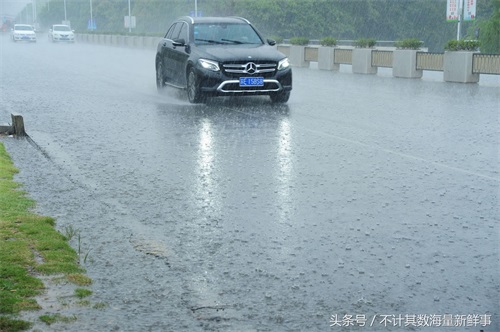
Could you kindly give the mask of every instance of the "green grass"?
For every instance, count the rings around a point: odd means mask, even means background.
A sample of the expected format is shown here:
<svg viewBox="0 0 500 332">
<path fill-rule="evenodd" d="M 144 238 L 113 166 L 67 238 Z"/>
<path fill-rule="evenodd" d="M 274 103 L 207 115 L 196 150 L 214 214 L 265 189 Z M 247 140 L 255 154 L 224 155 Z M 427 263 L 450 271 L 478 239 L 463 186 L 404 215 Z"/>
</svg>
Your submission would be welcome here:
<svg viewBox="0 0 500 332">
<path fill-rule="evenodd" d="M 53 218 L 36 215 L 32 211 L 36 203 L 25 195 L 27 194 L 20 189 L 20 185 L 13 181 L 14 175 L 19 171 L 13 164 L 2 143 L 0 141 L 0 332 L 7 331 L 22 331 L 30 327 L 31 323 L 15 319 L 16 314 L 23 310 L 35 310 L 40 308 L 33 297 L 41 293 L 45 287 L 37 275 L 44 275 L 63 274 L 68 281 L 81 286 L 89 285 L 92 281 L 83 274 L 84 270 L 79 264 L 78 255 L 68 242 L 69 238 L 61 234 L 54 228 L 55 222 Z M 45 319 L 50 322 L 54 317 L 47 315 Z M 55 317 L 58 321 L 62 317 Z"/>
<path fill-rule="evenodd" d="M 93 292 L 87 289 L 81 288 L 77 288 L 75 291 L 75 295 L 81 299 L 82 299 L 91 295 L 92 293 Z"/>
<path fill-rule="evenodd" d="M 51 314 L 49 315 L 43 315 L 39 317 L 40 320 L 44 322 L 48 325 L 50 325 L 57 322 L 67 322 L 65 323 L 76 321 L 78 317 L 74 316 L 64 316 L 60 314 Z"/>
</svg>

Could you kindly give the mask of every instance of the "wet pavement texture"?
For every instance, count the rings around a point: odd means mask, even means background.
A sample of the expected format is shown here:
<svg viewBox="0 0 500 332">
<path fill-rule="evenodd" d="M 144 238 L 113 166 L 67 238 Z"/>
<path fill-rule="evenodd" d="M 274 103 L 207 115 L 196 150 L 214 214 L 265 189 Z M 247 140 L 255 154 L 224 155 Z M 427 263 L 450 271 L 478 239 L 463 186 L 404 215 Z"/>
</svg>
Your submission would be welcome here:
<svg viewBox="0 0 500 332">
<path fill-rule="evenodd" d="M 0 75 L 0 122 L 10 122 L 10 112 L 22 113 L 29 139 L 0 138 L 20 172 L 15 178 L 37 203 L 37 212 L 54 217 L 61 232 L 70 227 L 80 231 L 80 243 L 71 242 L 86 258 L 84 265 L 93 282 L 91 302 L 107 304 L 101 309 L 77 306 L 62 308 L 64 315 L 76 314 L 77 320 L 71 324 L 35 325 L 41 331 L 441 331 L 443 327 L 415 327 L 411 320 L 436 324 L 451 313 L 454 323 L 470 326 L 447 327 L 445 331 L 499 331 L 499 121 L 500 77 L 482 76 L 479 84 L 442 83 L 442 73 L 426 72 L 421 80 L 396 79 L 382 70 L 376 75 L 357 75 L 344 68 L 339 73 L 294 67 L 294 89 L 287 105 L 272 105 L 266 97 L 217 98 L 205 105 L 190 105 L 183 93 L 172 89 L 165 95 L 156 94 L 153 50 L 138 50 L 83 44 L 52 44 L 40 37 L 37 44 L 11 43 L 5 34 L 1 39 Z"/>
</svg>

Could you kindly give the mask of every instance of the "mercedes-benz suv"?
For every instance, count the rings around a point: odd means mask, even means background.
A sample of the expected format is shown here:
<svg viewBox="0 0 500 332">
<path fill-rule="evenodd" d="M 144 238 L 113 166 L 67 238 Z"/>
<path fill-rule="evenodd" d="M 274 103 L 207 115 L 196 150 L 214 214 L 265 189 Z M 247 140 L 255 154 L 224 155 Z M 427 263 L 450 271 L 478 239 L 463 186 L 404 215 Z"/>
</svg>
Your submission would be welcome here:
<svg viewBox="0 0 500 332">
<path fill-rule="evenodd" d="M 288 58 L 276 49 L 274 40 L 265 40 L 249 21 L 243 18 L 235 17 L 181 17 L 172 24 L 164 37 L 158 44 L 155 63 L 156 69 L 156 82 L 158 91 L 162 92 L 167 85 L 187 90 L 188 99 L 192 103 L 204 103 L 207 97 L 235 95 L 269 95 L 272 102 L 283 103 L 288 101 L 292 87 L 292 72 Z"/>
</svg>

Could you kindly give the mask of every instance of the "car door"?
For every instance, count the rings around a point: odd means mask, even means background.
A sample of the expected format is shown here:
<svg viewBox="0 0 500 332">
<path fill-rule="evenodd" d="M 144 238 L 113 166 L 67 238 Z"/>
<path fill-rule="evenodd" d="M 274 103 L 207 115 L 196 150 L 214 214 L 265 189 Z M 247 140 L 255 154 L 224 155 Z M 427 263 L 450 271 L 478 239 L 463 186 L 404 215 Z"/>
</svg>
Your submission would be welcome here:
<svg viewBox="0 0 500 332">
<path fill-rule="evenodd" d="M 175 84 L 175 64 L 172 53 L 173 47 L 173 41 L 175 38 L 176 40 L 182 26 L 182 22 L 177 22 L 172 24 L 164 38 L 161 45 L 160 55 L 164 70 L 164 74 L 168 83 Z"/>
<path fill-rule="evenodd" d="M 179 34 L 173 41 L 172 46 L 171 56 L 173 60 L 173 64 L 174 68 L 173 72 L 175 76 L 174 78 L 175 84 L 179 85 L 183 87 L 186 85 L 186 68 L 189 55 L 189 26 L 186 22 L 182 22 Z"/>
</svg>

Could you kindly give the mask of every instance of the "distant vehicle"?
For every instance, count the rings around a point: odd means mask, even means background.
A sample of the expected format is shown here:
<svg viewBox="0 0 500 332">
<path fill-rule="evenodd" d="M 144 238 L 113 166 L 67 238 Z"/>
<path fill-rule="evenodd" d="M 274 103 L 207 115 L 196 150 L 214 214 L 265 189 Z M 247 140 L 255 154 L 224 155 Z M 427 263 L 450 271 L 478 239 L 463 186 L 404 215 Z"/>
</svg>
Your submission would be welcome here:
<svg viewBox="0 0 500 332">
<path fill-rule="evenodd" d="M 15 24 L 13 28 L 12 27 L 11 35 L 12 41 L 16 42 L 19 41 L 23 41 L 36 42 L 37 40 L 35 30 L 33 26 L 24 24 Z"/>
<path fill-rule="evenodd" d="M 247 19 L 235 17 L 183 17 L 176 20 L 171 26 L 162 40 L 158 44 L 155 62 L 156 70 L 156 80 L 158 91 L 162 92 L 167 85 L 178 88 L 187 89 L 187 96 L 191 103 L 204 103 L 207 97 L 215 96 L 242 95 L 269 95 L 272 102 L 283 103 L 288 101 L 292 87 L 292 71 L 288 58 L 274 47 L 276 43 L 272 40 L 265 40 Z"/>
<path fill-rule="evenodd" d="M 53 42 L 71 42 L 71 43 L 75 41 L 74 31 L 67 25 L 54 25 L 49 29 L 48 36 L 49 40 Z"/>
</svg>

